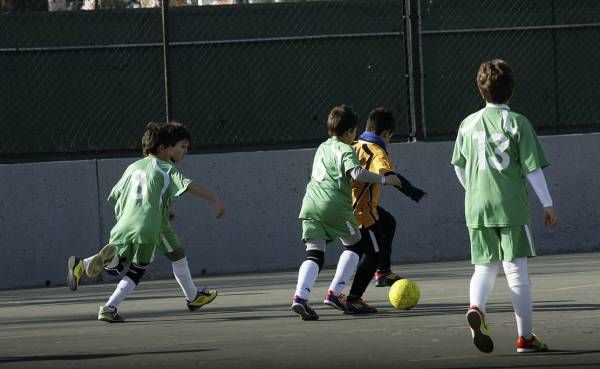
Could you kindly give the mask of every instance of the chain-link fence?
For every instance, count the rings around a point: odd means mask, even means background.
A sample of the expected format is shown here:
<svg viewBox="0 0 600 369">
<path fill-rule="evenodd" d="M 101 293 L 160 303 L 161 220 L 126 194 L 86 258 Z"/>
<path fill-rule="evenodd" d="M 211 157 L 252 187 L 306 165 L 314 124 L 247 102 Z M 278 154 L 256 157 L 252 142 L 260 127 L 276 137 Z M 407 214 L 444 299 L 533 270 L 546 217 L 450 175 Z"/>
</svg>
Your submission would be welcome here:
<svg viewBox="0 0 600 369">
<path fill-rule="evenodd" d="M 476 110 L 482 103 L 475 84 L 475 76 L 480 63 L 485 60 L 500 58 L 507 60 L 515 70 L 516 88 L 511 107 L 529 117 L 539 133 L 548 134 L 594 131 L 600 131 L 600 106 L 596 102 L 600 97 L 600 82 L 592 73 L 599 71 L 600 45 L 600 2 L 583 0 L 573 1 L 536 0 L 529 1 L 511 0 L 453 1 L 420 0 L 422 23 L 424 106 L 427 137 L 447 137 L 456 131 L 459 123 L 468 113 Z"/>
<path fill-rule="evenodd" d="M 372 108 L 383 104 L 398 111 L 398 135 L 408 137 L 408 126 L 405 121 L 407 101 L 405 61 L 402 33 L 402 5 L 396 1 L 310 1 L 219 6 L 187 6 L 170 8 L 167 14 L 168 48 L 167 89 L 163 67 L 161 8 L 97 9 L 93 11 L 24 12 L 0 15 L 0 72 L 5 83 L 0 89 L 4 103 L 0 108 L 0 118 L 9 138 L 2 141 L 0 153 L 12 155 L 65 152 L 112 153 L 138 149 L 145 121 L 164 121 L 167 109 L 170 119 L 182 121 L 192 127 L 194 148 L 213 149 L 278 145 L 314 144 L 326 137 L 325 118 L 332 106 L 343 103 L 353 105 L 364 119 Z"/>
<path fill-rule="evenodd" d="M 451 139 L 461 119 L 481 105 L 474 82 L 477 66 L 484 60 L 501 57 L 513 64 L 518 84 L 511 107 L 529 117 L 540 133 L 600 131 L 600 81 L 594 77 L 600 52 L 600 2 L 588 0 L 564 2 L 552 0 L 348 0 L 344 1 L 192 0 L 170 0 L 165 15 L 168 46 L 163 53 L 163 4 L 157 0 L 0 0 L 0 99 L 0 122 L 4 136 L 0 144 L 0 159 L 33 157 L 137 153 L 144 124 L 149 121 L 179 120 L 191 126 L 195 150 L 227 150 L 314 145 L 326 136 L 324 120 L 331 106 L 343 103 L 353 105 L 363 121 L 372 108 L 385 105 L 396 111 L 398 141 L 415 136 L 419 139 Z"/>
</svg>

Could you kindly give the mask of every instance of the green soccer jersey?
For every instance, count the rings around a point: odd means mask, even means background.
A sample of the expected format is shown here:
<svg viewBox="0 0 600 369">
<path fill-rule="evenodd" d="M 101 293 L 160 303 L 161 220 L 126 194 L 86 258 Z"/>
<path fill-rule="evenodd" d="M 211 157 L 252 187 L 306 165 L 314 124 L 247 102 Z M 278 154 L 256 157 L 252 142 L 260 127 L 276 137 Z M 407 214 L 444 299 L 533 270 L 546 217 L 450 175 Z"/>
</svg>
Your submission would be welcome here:
<svg viewBox="0 0 600 369">
<path fill-rule="evenodd" d="M 187 188 L 191 181 L 183 176 L 171 163 L 149 156 L 135 162 L 128 167 L 121 178 L 111 191 L 108 200 L 114 203 L 115 214 L 117 221 L 110 234 L 110 244 L 123 244 L 132 243 L 158 245 L 161 229 L 161 225 L 164 213 L 168 208 L 173 198 L 182 194 Z"/>
<path fill-rule="evenodd" d="M 469 116 L 462 121 L 455 144 L 452 160 L 452 164 L 465 169 L 465 214 L 467 226 L 471 228 L 482 227 L 502 227 L 529 224 L 531 219 L 526 183 L 526 175 L 534 170 L 548 166 L 548 161 L 531 124 L 526 117 L 512 111 L 505 105 L 488 104 L 485 108 Z"/>
<path fill-rule="evenodd" d="M 346 175 L 348 171 L 361 165 L 352 147 L 334 138 L 330 138 L 319 146 L 314 158 L 312 170 L 311 179 L 307 186 L 300 213 L 299 218 L 316 220 L 326 224 L 341 224 L 341 228 L 346 228 L 346 222 L 350 221 L 352 225 L 356 225 L 352 208 L 351 178 Z"/>
</svg>

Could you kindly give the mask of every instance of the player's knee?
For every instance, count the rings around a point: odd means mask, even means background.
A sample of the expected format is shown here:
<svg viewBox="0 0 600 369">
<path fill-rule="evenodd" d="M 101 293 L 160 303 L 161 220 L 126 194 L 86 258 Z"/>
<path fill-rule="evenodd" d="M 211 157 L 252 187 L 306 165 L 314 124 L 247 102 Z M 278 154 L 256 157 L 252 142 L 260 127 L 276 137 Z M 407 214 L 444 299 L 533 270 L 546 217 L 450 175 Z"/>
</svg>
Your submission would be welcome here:
<svg viewBox="0 0 600 369">
<path fill-rule="evenodd" d="M 143 265 L 131 264 L 128 271 L 126 274 L 127 278 L 128 277 L 137 285 L 140 281 L 145 272 L 146 269 L 146 265 Z"/>
<path fill-rule="evenodd" d="M 353 245 L 347 246 L 345 246 L 345 248 L 346 250 L 351 251 L 355 253 L 360 257 L 364 254 L 365 251 L 360 242 Z"/>
<path fill-rule="evenodd" d="M 166 253 L 164 254 L 171 262 L 175 262 L 178 261 L 182 259 L 186 256 L 185 253 L 184 249 L 180 247 L 180 248 L 177 249 L 171 252 Z"/>
<path fill-rule="evenodd" d="M 319 250 L 313 250 L 307 250 L 305 260 L 310 260 L 314 262 L 318 265 L 319 271 L 322 269 L 324 262 L 324 252 Z"/>
<path fill-rule="evenodd" d="M 530 286 L 530 280 L 529 275 L 526 269 L 520 268 L 505 268 L 505 274 L 509 287 L 515 287 Z"/>
</svg>

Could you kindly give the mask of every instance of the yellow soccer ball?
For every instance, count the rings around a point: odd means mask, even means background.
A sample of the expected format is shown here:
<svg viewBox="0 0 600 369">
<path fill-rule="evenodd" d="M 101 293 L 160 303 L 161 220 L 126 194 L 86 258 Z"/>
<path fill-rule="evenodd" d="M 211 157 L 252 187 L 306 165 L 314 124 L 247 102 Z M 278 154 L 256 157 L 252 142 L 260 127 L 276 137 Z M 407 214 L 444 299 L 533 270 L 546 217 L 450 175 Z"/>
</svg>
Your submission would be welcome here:
<svg viewBox="0 0 600 369">
<path fill-rule="evenodd" d="M 402 279 L 395 282 L 391 287 L 388 294 L 391 305 L 395 308 L 401 310 L 408 310 L 416 306 L 419 300 L 420 296 L 420 290 L 418 286 L 415 282 L 408 279 Z"/>
</svg>

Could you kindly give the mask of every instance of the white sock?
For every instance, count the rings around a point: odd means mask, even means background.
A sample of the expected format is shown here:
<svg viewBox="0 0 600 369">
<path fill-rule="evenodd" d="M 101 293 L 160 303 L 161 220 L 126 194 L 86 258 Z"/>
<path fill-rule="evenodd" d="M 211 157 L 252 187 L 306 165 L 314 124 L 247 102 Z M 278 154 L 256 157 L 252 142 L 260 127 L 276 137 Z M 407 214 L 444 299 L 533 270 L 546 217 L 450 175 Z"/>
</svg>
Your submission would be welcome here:
<svg viewBox="0 0 600 369">
<path fill-rule="evenodd" d="M 91 257 L 90 257 L 83 259 L 83 263 L 84 269 L 88 269 L 87 268 L 90 262 L 93 257 L 92 255 Z"/>
<path fill-rule="evenodd" d="M 499 267 L 499 262 L 475 265 L 475 270 L 470 282 L 470 306 L 477 306 L 484 314 L 486 311 L 486 306 L 489 296 L 493 290 Z"/>
<path fill-rule="evenodd" d="M 332 293 L 336 296 L 340 294 L 348 282 L 351 276 L 355 271 L 360 258 L 358 254 L 354 252 L 349 250 L 344 250 L 340 256 L 337 266 L 335 275 L 328 289 L 334 292 Z"/>
<path fill-rule="evenodd" d="M 186 256 L 178 261 L 172 262 L 173 275 L 179 284 L 188 301 L 191 301 L 195 299 L 198 292 L 198 287 L 193 283 Z"/>
<path fill-rule="evenodd" d="M 116 268 L 119 263 L 119 257 L 116 253 L 115 255 L 111 261 L 105 266 L 108 268 Z M 85 265 L 85 260 L 84 263 Z"/>
<path fill-rule="evenodd" d="M 295 296 L 296 295 L 303 299 L 308 300 L 310 296 L 311 291 L 317 279 L 319 272 L 319 268 L 317 263 L 311 260 L 305 260 L 301 265 L 299 269 L 298 276 L 298 280 L 295 292 Z"/>
<path fill-rule="evenodd" d="M 120 281 L 117 286 L 115 290 L 108 300 L 105 306 L 113 307 L 117 308 L 120 303 L 136 288 L 136 284 L 128 276 L 124 276 Z"/>
<path fill-rule="evenodd" d="M 502 262 L 509 287 L 517 325 L 518 335 L 530 340 L 532 334 L 532 300 L 531 285 L 528 273 L 527 264 L 527 258 L 519 258 L 509 262 Z"/>
</svg>

